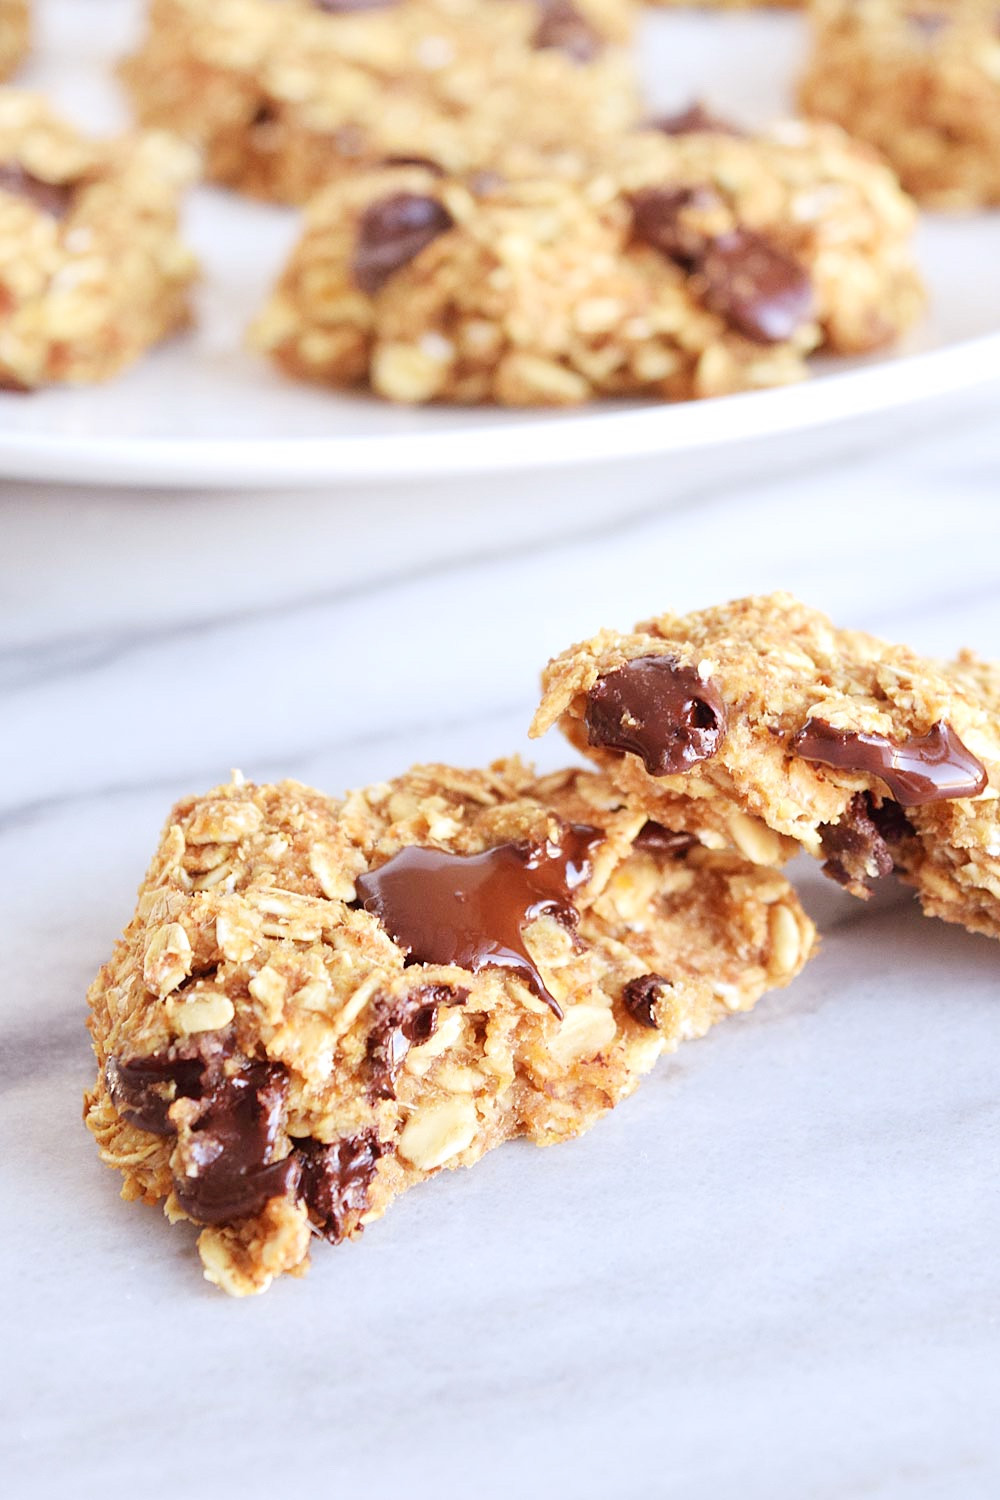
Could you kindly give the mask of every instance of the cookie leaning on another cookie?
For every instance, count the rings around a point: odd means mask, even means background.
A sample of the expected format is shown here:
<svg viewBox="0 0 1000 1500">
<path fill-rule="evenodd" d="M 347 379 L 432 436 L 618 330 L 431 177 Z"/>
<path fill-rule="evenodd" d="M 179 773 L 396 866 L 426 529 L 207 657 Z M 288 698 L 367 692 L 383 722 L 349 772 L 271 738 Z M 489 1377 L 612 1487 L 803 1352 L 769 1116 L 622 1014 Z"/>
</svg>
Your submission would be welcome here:
<svg viewBox="0 0 1000 1500">
<path fill-rule="evenodd" d="M 597 151 L 570 148 L 544 159 L 516 144 L 507 148 L 500 171 L 449 178 L 428 162 L 361 173 L 332 185 L 311 201 L 303 235 L 251 337 L 290 374 L 340 387 L 368 383 L 379 394 L 401 402 L 497 402 L 504 405 L 571 404 L 607 394 L 650 394 L 679 400 L 786 383 L 806 374 L 805 357 L 820 345 L 842 352 L 870 349 L 899 335 L 922 309 L 923 296 L 910 245 L 914 211 L 887 169 L 835 128 L 786 123 L 752 138 L 694 112 L 650 130 L 612 137 Z"/>
<path fill-rule="evenodd" d="M 671 829 L 691 831 L 712 848 L 731 844 L 759 864 L 778 864 L 800 846 L 824 861 L 825 871 L 857 895 L 894 868 L 916 888 L 925 911 L 975 930 L 1000 937 L 1000 695 L 996 672 L 966 655 L 945 666 L 861 632 L 836 629 L 825 616 L 784 594 L 746 599 L 683 617 L 662 615 L 624 636 L 606 630 L 550 662 L 533 734 L 558 721 L 572 742 L 595 760 L 634 806 Z"/>
<path fill-rule="evenodd" d="M 28 389 L 54 382 L 91 382 L 108 378 L 189 319 L 188 292 L 197 272 L 194 257 L 178 236 L 178 218 L 184 191 L 197 173 L 193 153 L 175 138 L 154 132 L 95 142 L 53 114 L 41 96 L 8 88 L 0 92 L 0 386 Z"/>
<path fill-rule="evenodd" d="M 471 1165 L 491 1147 L 520 1134 L 542 1145 L 576 1137 L 632 1090 L 661 1054 L 792 978 L 810 954 L 814 931 L 783 876 L 648 826 L 604 777 L 577 769 L 538 779 L 517 760 L 471 772 L 430 765 L 337 802 L 296 783 L 227 786 L 177 805 L 139 894 L 137 912 L 88 994 L 99 1075 L 85 1113 L 105 1161 L 124 1173 L 123 1197 L 165 1202 L 167 1214 L 203 1225 L 199 1246 L 207 1277 L 235 1295 L 264 1290 L 276 1274 L 305 1267 L 312 1234 L 335 1242 L 357 1233 L 402 1191 L 443 1168 Z"/>
</svg>

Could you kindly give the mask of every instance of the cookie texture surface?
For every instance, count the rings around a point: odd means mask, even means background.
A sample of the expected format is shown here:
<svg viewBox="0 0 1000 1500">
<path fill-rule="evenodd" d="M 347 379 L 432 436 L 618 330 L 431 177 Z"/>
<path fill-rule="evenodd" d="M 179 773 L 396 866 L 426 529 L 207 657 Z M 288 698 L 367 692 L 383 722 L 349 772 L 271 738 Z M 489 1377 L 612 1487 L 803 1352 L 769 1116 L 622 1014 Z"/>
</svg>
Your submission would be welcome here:
<svg viewBox="0 0 1000 1500">
<path fill-rule="evenodd" d="M 800 846 L 823 861 L 826 872 L 858 896 L 894 869 L 915 886 L 926 911 L 995 937 L 1000 935 L 1000 733 L 997 672 L 967 654 L 945 666 L 861 632 L 836 629 L 825 616 L 784 594 L 751 598 L 684 616 L 662 615 L 625 636 L 605 631 L 550 662 L 534 733 L 558 721 L 573 743 L 597 761 L 631 802 L 668 828 L 693 832 L 710 847 L 731 844 L 757 864 L 778 864 Z"/>
<path fill-rule="evenodd" d="M 122 72 L 141 121 L 181 131 L 204 151 L 209 176 L 257 196 L 301 202 L 332 177 L 387 158 L 428 158 L 453 172 L 489 165 L 512 136 L 543 150 L 580 136 L 598 138 L 633 124 L 640 109 L 632 61 L 621 44 L 630 37 L 634 6 L 619 0 L 291 0 L 152 0 L 146 41 Z"/>
<path fill-rule="evenodd" d="M 168 1217 L 195 1220 L 206 1276 L 234 1295 L 262 1291 L 279 1272 L 303 1270 L 315 1235 L 335 1242 L 356 1234 L 404 1190 L 445 1167 L 467 1166 L 503 1140 L 522 1135 L 542 1145 L 575 1137 L 631 1091 L 662 1054 L 791 979 L 809 954 L 814 932 L 783 876 L 648 824 L 603 776 L 577 769 L 538 779 L 518 761 L 472 772 L 430 765 L 336 802 L 297 783 L 225 786 L 176 806 L 139 894 L 135 916 L 90 990 L 90 1023 L 99 1071 L 84 1112 L 105 1161 L 123 1172 L 123 1197 L 164 1203 Z"/>
<path fill-rule="evenodd" d="M 178 235 L 178 214 L 184 192 L 197 168 L 191 150 L 165 134 L 151 133 L 108 142 L 94 142 L 54 115 L 39 96 L 7 88 L 0 94 L 0 386 L 26 389 L 54 382 L 93 382 L 114 374 L 188 319 L 188 292 L 197 270 L 193 257 Z"/>
<path fill-rule="evenodd" d="M 683 399 L 779 384 L 803 377 L 811 350 L 860 351 L 890 342 L 917 317 L 924 300 L 910 245 L 914 210 L 887 169 L 835 127 L 787 123 L 751 138 L 695 109 L 650 129 L 606 140 L 599 152 L 569 148 L 544 160 L 518 146 L 508 147 L 499 173 L 446 176 L 428 164 L 380 168 L 333 184 L 310 203 L 303 235 L 252 338 L 291 374 L 339 387 L 362 384 L 395 401 L 497 402 L 505 405 L 570 404 L 609 394 L 640 393 Z"/>
<path fill-rule="evenodd" d="M 895 167 L 907 189 L 930 206 L 949 210 L 1000 204 L 1000 35 L 997 28 L 997 6 L 990 0 L 812 0 L 813 45 L 798 95 L 804 111 L 838 121 L 859 137 L 878 147 Z"/>
<path fill-rule="evenodd" d="M 9 78 L 21 63 L 27 52 L 29 43 L 30 21 L 29 0 L 0 0 L 0 81 Z"/>
</svg>

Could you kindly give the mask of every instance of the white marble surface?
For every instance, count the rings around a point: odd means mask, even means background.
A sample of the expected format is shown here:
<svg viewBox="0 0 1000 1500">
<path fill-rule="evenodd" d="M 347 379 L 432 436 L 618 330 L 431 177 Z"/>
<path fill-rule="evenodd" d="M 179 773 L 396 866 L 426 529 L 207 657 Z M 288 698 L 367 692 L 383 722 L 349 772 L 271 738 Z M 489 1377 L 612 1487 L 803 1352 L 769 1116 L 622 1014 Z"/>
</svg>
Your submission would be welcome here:
<svg viewBox="0 0 1000 1500">
<path fill-rule="evenodd" d="M 796 985 L 680 1053 L 583 1141 L 544 1152 L 517 1146 L 409 1195 L 357 1245 L 318 1251 L 310 1277 L 233 1304 L 201 1280 L 190 1233 L 120 1199 L 78 1118 L 91 1061 L 83 1026 L 83 992 L 123 922 L 170 800 L 242 769 L 258 779 L 292 773 L 332 790 L 395 772 L 417 757 L 473 762 L 525 744 L 537 669 L 550 651 L 598 626 L 772 586 L 787 586 L 842 618 L 943 654 L 967 643 L 1000 655 L 1000 386 L 898 420 L 746 451 L 728 469 L 616 468 L 496 485 L 348 495 L 210 496 L 3 489 L 0 493 L 0 853 L 5 964 L 2 1055 L 4 1357 L 0 1401 L 4 1488 L 10 1496 L 332 1495 L 823 1500 L 995 1496 L 1000 1490 L 997 1137 L 1000 1018 L 996 946 L 921 918 L 898 889 L 863 908 L 804 871 L 804 897 L 826 930 L 823 952 Z M 562 753 L 554 738 L 538 752 L 552 766 Z"/>
</svg>

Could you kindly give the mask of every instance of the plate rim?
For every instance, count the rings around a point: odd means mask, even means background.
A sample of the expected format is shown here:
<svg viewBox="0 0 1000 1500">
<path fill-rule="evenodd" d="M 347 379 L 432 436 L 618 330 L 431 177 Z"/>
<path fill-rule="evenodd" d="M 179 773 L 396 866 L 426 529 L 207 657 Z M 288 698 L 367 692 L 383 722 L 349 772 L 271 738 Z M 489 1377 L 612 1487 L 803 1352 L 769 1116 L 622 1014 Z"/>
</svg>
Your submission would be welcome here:
<svg viewBox="0 0 1000 1500">
<path fill-rule="evenodd" d="M 12 480 L 189 489 L 254 488 L 281 485 L 372 484 L 503 473 L 662 457 L 815 428 L 940 397 L 1000 378 L 1000 329 L 931 349 L 819 374 L 792 385 L 676 403 L 650 402 L 621 408 L 606 402 L 499 423 L 438 430 L 308 438 L 219 438 L 67 437 L 0 429 L 0 476 Z"/>
</svg>

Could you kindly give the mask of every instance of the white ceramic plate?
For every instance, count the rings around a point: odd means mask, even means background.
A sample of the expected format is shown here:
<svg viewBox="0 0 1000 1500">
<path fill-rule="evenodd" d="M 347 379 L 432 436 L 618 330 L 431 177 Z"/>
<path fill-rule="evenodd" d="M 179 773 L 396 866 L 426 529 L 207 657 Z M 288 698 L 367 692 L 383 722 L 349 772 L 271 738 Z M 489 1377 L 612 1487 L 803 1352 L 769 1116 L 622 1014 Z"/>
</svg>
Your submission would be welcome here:
<svg viewBox="0 0 1000 1500">
<path fill-rule="evenodd" d="M 919 329 L 893 353 L 857 360 L 817 361 L 815 378 L 801 386 L 672 406 L 643 402 L 611 402 L 565 413 L 395 408 L 368 398 L 337 395 L 288 382 L 243 348 L 243 333 L 295 238 L 296 215 L 206 189 L 194 194 L 187 229 L 204 267 L 197 329 L 151 355 L 124 376 L 104 387 L 0 395 L 0 474 L 13 478 L 171 485 L 222 485 L 423 480 L 463 473 L 532 469 L 599 460 L 690 454 L 903 406 L 1000 376 L 1000 214 L 924 222 L 918 252 L 931 292 L 931 313 Z M 640 46 L 652 104 L 669 109 L 699 95 L 740 119 L 764 121 L 787 108 L 787 88 L 802 41 L 801 18 L 769 15 L 709 16 L 682 13 L 647 17 Z M 24 82 L 45 88 L 81 123 L 104 129 L 126 118 L 110 73 L 110 61 L 128 46 L 139 25 L 139 0 L 45 0 L 40 9 L 38 47 Z"/>
</svg>

